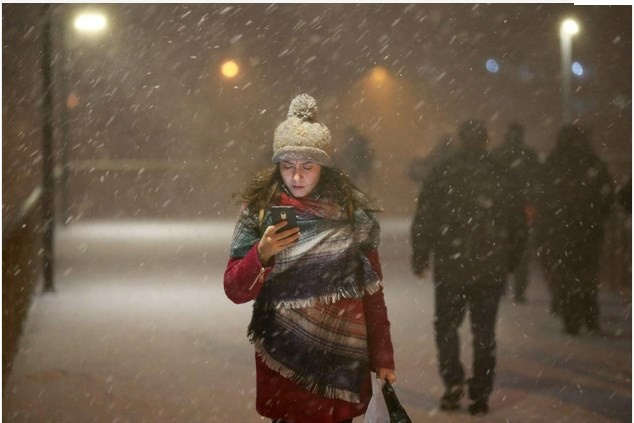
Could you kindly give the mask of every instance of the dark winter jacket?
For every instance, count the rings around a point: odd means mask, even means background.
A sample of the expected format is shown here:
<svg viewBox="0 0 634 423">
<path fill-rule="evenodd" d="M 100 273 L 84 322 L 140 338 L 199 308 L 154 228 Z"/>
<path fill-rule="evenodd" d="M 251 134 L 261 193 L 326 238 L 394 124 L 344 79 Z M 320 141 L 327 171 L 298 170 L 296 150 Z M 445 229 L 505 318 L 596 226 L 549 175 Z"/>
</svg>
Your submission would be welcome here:
<svg viewBox="0 0 634 423">
<path fill-rule="evenodd" d="M 434 267 L 437 274 L 453 275 L 467 283 L 472 280 L 494 281 L 517 265 L 526 241 L 526 228 L 521 191 L 514 179 L 504 178 L 504 170 L 485 150 L 473 149 L 454 154 L 432 170 L 418 197 L 418 206 L 412 226 L 412 242 L 413 246 L 412 267 L 415 274 L 427 268 L 432 251 L 434 255 Z"/>
<path fill-rule="evenodd" d="M 614 200 L 614 186 L 606 166 L 592 151 L 586 139 L 561 139 L 543 166 L 541 194 L 538 205 L 537 240 L 543 262 L 549 267 L 562 262 L 579 263 L 591 261 L 596 262 L 599 255 L 604 233 L 603 224 L 608 215 Z"/>
<path fill-rule="evenodd" d="M 534 151 L 521 142 L 508 141 L 492 151 L 493 158 L 499 162 L 503 167 L 506 176 L 515 178 L 526 199 L 526 204 L 534 204 L 538 190 L 539 180 L 539 170 L 540 164 Z"/>
</svg>

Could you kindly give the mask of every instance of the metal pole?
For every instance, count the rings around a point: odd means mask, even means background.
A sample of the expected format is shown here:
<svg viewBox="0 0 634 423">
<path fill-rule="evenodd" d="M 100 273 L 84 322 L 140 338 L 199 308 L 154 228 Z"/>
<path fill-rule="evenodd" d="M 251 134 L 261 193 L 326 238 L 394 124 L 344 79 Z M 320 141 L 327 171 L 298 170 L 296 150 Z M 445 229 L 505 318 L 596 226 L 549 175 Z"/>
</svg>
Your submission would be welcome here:
<svg viewBox="0 0 634 423">
<path fill-rule="evenodd" d="M 42 104 L 43 122 L 42 154 L 43 158 L 42 181 L 42 193 L 43 227 L 44 231 L 43 240 L 43 266 L 44 292 L 54 292 L 54 227 L 54 161 L 52 145 L 53 141 L 53 87 L 51 53 L 51 23 L 52 5 L 47 4 L 42 6 L 43 18 L 43 24 L 42 37 L 43 41 L 41 61 L 43 80 L 43 100 Z"/>
<path fill-rule="evenodd" d="M 69 94 L 68 85 L 69 65 L 70 59 L 67 47 L 66 38 L 66 16 L 64 16 L 64 24 L 59 26 L 60 36 L 60 42 L 61 74 L 59 79 L 61 83 L 61 92 L 63 96 L 63 102 L 61 112 L 61 179 L 60 183 L 61 205 L 61 219 L 62 225 L 66 225 L 68 220 L 68 186 L 69 172 L 68 153 L 69 123 L 68 98 Z"/>
</svg>

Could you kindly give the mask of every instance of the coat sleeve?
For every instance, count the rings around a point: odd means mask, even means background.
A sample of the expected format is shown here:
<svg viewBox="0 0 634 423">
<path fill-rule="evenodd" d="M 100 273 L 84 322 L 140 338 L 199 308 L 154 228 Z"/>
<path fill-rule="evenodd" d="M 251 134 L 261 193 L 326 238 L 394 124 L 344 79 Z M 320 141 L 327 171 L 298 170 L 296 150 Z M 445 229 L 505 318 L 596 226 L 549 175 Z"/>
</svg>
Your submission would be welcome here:
<svg viewBox="0 0 634 423">
<path fill-rule="evenodd" d="M 368 347 L 370 358 L 370 364 L 373 370 L 380 368 L 395 369 L 394 360 L 394 355 L 390 332 L 390 323 L 388 319 L 387 310 L 384 298 L 383 289 L 371 295 L 367 295 L 363 298 L 367 330 L 368 342 Z M 382 272 L 377 249 L 366 253 L 375 271 L 382 279 Z"/>
<path fill-rule="evenodd" d="M 224 289 L 227 296 L 230 300 L 237 304 L 242 304 L 255 299 L 261 291 L 264 282 L 273 268 L 274 259 L 272 259 L 269 265 L 265 267 L 260 262 L 257 252 L 257 247 L 260 242 L 256 242 L 244 257 L 240 258 L 230 258 L 227 265 L 224 276 Z"/>
</svg>

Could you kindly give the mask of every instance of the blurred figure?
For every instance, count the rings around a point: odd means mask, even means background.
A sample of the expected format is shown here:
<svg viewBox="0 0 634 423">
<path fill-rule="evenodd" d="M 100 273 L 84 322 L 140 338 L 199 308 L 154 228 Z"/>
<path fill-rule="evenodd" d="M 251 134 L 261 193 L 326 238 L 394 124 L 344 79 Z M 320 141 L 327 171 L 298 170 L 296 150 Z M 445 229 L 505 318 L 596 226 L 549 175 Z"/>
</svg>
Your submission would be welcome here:
<svg viewBox="0 0 634 423">
<path fill-rule="evenodd" d="M 518 303 L 526 303 L 525 295 L 529 278 L 529 266 L 533 256 L 532 241 L 532 228 L 535 212 L 535 199 L 537 191 L 537 174 L 539 163 L 536 154 L 525 143 L 524 126 L 517 123 L 511 123 L 506 131 L 504 143 L 492 152 L 493 157 L 504 167 L 506 177 L 515 179 L 519 186 L 523 200 L 528 234 L 527 242 L 520 261 L 513 274 L 513 289 L 514 301 Z"/>
<path fill-rule="evenodd" d="M 473 340 L 473 377 L 467 381 L 470 399 L 474 401 L 468 408 L 472 415 L 488 413 L 488 399 L 491 393 L 495 375 L 496 359 L 495 325 L 499 302 L 508 271 L 515 268 L 524 247 L 526 232 L 522 198 L 512 179 L 505 178 L 501 166 L 486 153 L 487 132 L 483 122 L 468 120 L 459 127 L 459 143 L 457 152 L 433 168 L 424 183 L 418 198 L 418 206 L 412 225 L 412 270 L 418 277 L 424 277 L 429 266 L 430 254 L 434 256 L 435 316 L 434 322 L 440 374 L 447 389 L 440 402 L 441 410 L 454 410 L 459 408 L 459 402 L 464 393 L 465 373 L 460 360 L 460 343 L 458 329 L 469 310 Z"/>
<path fill-rule="evenodd" d="M 450 134 L 443 134 L 439 139 L 431 151 L 425 157 L 421 158 L 420 157 L 412 159 L 409 165 L 407 174 L 409 178 L 420 186 L 422 184 L 433 167 L 448 157 L 455 152 L 455 144 L 453 136 Z"/>
<path fill-rule="evenodd" d="M 622 207 L 625 212 L 628 216 L 631 216 L 632 196 L 632 182 L 631 177 L 625 184 L 618 189 L 617 194 L 617 201 Z"/>
<path fill-rule="evenodd" d="M 580 126 L 569 124 L 560 129 L 555 147 L 544 164 L 542 190 L 538 206 L 538 215 L 536 235 L 539 247 L 538 254 L 553 295 L 551 306 L 554 312 L 562 316 L 565 332 L 576 335 L 584 323 L 591 332 L 600 332 L 598 294 L 598 269 L 604 231 L 603 224 L 612 206 L 614 186 L 606 166 L 593 151 L 586 132 Z"/>
<path fill-rule="evenodd" d="M 368 188 L 370 181 L 374 164 L 374 152 L 371 147 L 369 140 L 365 137 L 355 128 L 351 126 L 346 129 L 346 137 L 345 142 L 342 148 L 342 163 L 346 163 L 346 170 L 349 176 L 355 184 Z"/>
<path fill-rule="evenodd" d="M 632 250 L 631 251 L 632 243 L 631 235 L 632 233 L 632 221 L 631 217 L 632 195 L 632 181 L 630 176 L 627 182 L 618 189 L 616 195 L 617 199 L 616 200 L 621 206 L 626 216 L 622 228 L 624 236 L 623 249 L 623 253 L 626 259 L 625 267 L 626 267 L 625 275 L 623 283 L 626 285 L 632 281 L 632 273 L 631 275 L 632 268 L 631 264 Z"/>
</svg>

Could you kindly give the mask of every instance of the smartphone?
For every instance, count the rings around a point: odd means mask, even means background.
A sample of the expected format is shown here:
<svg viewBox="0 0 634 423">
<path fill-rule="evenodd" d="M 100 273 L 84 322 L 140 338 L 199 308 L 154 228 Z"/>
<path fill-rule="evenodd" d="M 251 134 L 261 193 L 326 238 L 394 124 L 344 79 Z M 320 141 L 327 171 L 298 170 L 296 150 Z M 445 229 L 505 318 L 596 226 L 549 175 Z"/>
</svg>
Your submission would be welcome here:
<svg viewBox="0 0 634 423">
<path fill-rule="evenodd" d="M 297 225 L 296 215 L 294 207 L 290 206 L 271 206 L 271 215 L 273 223 L 275 224 L 283 220 L 287 221 L 287 225 L 286 225 L 277 231 L 287 230 L 296 227 Z"/>
</svg>

